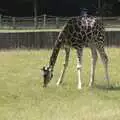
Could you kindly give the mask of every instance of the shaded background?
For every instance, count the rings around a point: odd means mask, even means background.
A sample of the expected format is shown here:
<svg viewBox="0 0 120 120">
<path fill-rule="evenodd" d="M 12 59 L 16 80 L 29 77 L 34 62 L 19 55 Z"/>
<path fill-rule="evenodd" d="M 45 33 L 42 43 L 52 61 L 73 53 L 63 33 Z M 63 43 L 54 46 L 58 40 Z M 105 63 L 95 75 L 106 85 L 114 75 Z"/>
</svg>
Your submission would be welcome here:
<svg viewBox="0 0 120 120">
<path fill-rule="evenodd" d="M 98 5 L 98 0 L 37 0 L 37 15 L 45 14 L 59 16 L 75 16 L 80 15 L 80 10 L 83 8 L 87 8 L 91 14 L 96 14 L 97 9 Z M 34 1 L 36 0 L 0 0 L 0 13 L 4 15 L 17 16 L 33 16 L 34 14 Z M 107 11 L 103 13 L 107 16 L 120 16 L 120 4 L 119 0 L 101 0 L 101 6 L 104 7 L 103 11 Z"/>
</svg>

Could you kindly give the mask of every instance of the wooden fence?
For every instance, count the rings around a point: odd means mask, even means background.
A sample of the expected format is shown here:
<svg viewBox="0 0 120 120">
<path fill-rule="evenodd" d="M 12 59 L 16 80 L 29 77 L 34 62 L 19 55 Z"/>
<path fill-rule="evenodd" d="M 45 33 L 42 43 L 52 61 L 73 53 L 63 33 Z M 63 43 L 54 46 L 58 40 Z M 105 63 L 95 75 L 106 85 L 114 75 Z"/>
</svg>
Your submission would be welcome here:
<svg viewBox="0 0 120 120">
<path fill-rule="evenodd" d="M 71 18 L 69 17 L 61 17 L 46 15 L 37 16 L 36 18 L 32 17 L 20 17 L 4 16 L 0 15 L 0 29 L 33 29 L 33 28 L 37 29 L 35 28 L 40 29 L 45 28 L 49 29 L 60 28 L 64 25 L 66 21 L 69 21 L 67 20 Z M 120 27 L 120 17 L 104 17 L 102 18 L 104 23 L 106 27 Z"/>
<path fill-rule="evenodd" d="M 36 17 L 38 18 L 30 17 L 18 17 L 4 16 L 0 15 L 0 49 L 5 49 L 12 48 L 10 49 L 19 48 L 52 48 L 57 37 L 58 33 L 61 29 L 61 28 L 69 18 L 70 17 L 60 17 L 43 15 Z M 105 42 L 106 46 L 111 46 L 120 47 L 120 17 L 103 17 L 103 21 L 105 25 L 106 31 L 106 40 Z M 46 30 L 48 31 L 45 31 Z"/>
<path fill-rule="evenodd" d="M 0 49 L 13 49 L 20 48 L 24 49 L 23 48 L 31 49 L 35 48 L 33 49 L 48 48 L 52 48 L 56 39 L 58 35 L 58 32 L 25 32 L 23 33 L 0 33 Z M 105 46 L 106 45 L 108 47 L 120 47 L 120 34 L 119 30 L 118 32 L 113 31 L 115 32 L 110 31 L 112 32 L 106 32 Z"/>
</svg>

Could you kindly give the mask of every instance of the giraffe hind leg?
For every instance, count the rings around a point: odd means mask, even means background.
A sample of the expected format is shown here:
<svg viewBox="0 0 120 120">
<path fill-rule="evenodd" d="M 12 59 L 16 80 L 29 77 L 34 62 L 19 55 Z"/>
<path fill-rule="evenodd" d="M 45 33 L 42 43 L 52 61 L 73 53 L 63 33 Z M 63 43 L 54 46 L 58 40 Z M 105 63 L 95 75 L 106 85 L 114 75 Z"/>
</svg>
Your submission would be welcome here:
<svg viewBox="0 0 120 120">
<path fill-rule="evenodd" d="M 91 63 L 91 67 L 90 80 L 89 85 L 90 87 L 93 86 L 95 74 L 96 64 L 98 56 L 97 57 L 97 52 L 95 47 L 91 47 L 91 52 L 92 56 Z"/>
<path fill-rule="evenodd" d="M 61 74 L 56 84 L 58 86 L 63 82 L 64 74 L 65 76 L 66 69 L 68 65 L 69 58 L 70 48 L 69 47 L 65 47 L 65 53 L 66 53 L 64 66 L 62 72 L 61 70 Z"/>
<path fill-rule="evenodd" d="M 108 58 L 107 54 L 106 54 L 103 46 L 102 46 L 98 48 L 98 51 L 100 55 L 102 61 L 105 69 L 105 75 L 107 82 L 108 89 L 110 86 L 109 80 L 108 69 Z"/>
</svg>

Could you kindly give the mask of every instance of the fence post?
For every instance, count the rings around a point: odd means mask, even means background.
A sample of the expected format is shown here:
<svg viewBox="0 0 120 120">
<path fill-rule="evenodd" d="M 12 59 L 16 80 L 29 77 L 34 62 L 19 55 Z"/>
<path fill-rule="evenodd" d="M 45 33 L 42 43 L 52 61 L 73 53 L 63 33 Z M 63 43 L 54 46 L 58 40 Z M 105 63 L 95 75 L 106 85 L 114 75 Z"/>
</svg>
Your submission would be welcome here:
<svg viewBox="0 0 120 120">
<path fill-rule="evenodd" d="M 59 24 L 57 23 L 59 23 L 59 19 L 60 18 L 56 17 L 56 28 L 59 28 Z"/>
<path fill-rule="evenodd" d="M 38 24 L 37 16 L 35 17 L 34 18 L 34 27 L 37 28 Z"/>
<path fill-rule="evenodd" d="M 0 27 L 2 27 L 2 15 L 0 13 Z"/>
<path fill-rule="evenodd" d="M 44 14 L 43 17 L 43 25 L 45 28 L 46 24 L 46 14 Z"/>
<path fill-rule="evenodd" d="M 14 30 L 16 27 L 16 18 L 14 17 L 12 17 L 12 23 Z"/>
</svg>

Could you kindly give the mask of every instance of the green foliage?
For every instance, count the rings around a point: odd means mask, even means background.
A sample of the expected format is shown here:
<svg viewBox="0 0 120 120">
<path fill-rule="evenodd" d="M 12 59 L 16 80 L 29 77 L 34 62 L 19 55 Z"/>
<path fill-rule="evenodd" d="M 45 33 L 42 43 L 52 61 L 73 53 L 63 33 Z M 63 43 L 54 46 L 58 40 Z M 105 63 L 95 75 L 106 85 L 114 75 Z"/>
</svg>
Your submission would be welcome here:
<svg viewBox="0 0 120 120">
<path fill-rule="evenodd" d="M 103 66 L 99 59 L 97 64 L 96 79 L 95 84 L 93 88 L 88 88 L 88 84 L 90 67 L 90 59 L 89 50 L 87 49 L 84 50 L 83 65 L 83 72 L 82 76 L 83 80 L 83 89 L 80 91 L 77 90 L 77 85 L 76 62 L 76 55 L 74 50 L 71 50 L 71 53 L 69 65 L 67 72 L 65 76 L 64 84 L 57 88 L 56 86 L 56 82 L 60 73 L 64 59 L 63 55 L 64 51 L 62 49 L 58 57 L 54 72 L 54 77 L 50 84 L 45 90 L 42 86 L 42 77 L 40 73 L 40 69 L 46 64 L 48 63 L 51 52 L 51 50 L 21 50 L 1 51 L 0 54 L 0 113 L 0 120 L 119 120 L 120 116 L 120 75 L 119 73 L 120 69 L 119 65 L 120 55 L 120 49 L 114 48 L 108 48 L 107 51 L 109 56 L 109 60 L 111 84 L 113 85 L 113 89 L 107 89 L 106 87 L 107 83 L 104 79 L 104 71 Z"/>
</svg>

